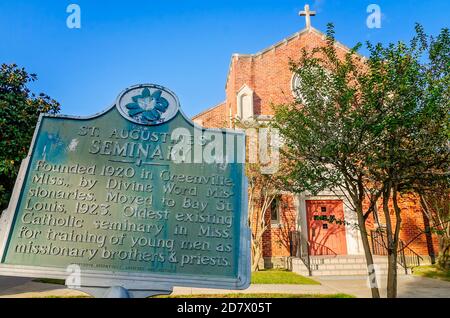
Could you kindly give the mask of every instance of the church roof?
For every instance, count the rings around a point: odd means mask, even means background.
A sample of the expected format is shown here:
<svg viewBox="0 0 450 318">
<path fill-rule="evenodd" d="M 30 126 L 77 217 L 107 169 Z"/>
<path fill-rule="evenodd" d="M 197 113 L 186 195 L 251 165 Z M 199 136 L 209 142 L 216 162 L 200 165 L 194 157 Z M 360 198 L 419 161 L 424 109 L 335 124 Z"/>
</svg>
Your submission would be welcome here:
<svg viewBox="0 0 450 318">
<path fill-rule="evenodd" d="M 312 32 L 323 38 L 324 41 L 326 38 L 326 34 L 312 27 L 308 28 L 305 28 L 294 34 L 281 40 L 273 45 L 253 54 L 249 54 L 233 53 L 231 59 L 227 75 L 226 83 L 225 87 L 227 87 L 231 70 L 233 60 L 235 57 L 240 58 L 255 58 L 260 57 L 266 53 L 271 51 L 282 45 L 286 45 L 293 40 L 297 39 L 303 35 L 307 34 Z M 197 118 L 225 104 L 225 102 L 222 102 L 194 116 L 193 119 Z M 334 44 L 338 47 L 346 51 L 350 51 L 350 48 L 341 43 L 337 41 Z"/>
<path fill-rule="evenodd" d="M 232 56 L 229 67 L 227 76 L 226 85 L 227 86 L 231 69 L 232 63 L 234 57 L 239 57 L 237 58 L 243 57 L 254 58 L 262 56 L 266 53 L 271 51 L 282 45 L 284 45 L 295 39 L 299 38 L 301 36 L 310 32 L 313 32 L 320 36 L 324 39 L 326 38 L 326 34 L 312 27 L 309 28 L 306 28 L 288 37 L 287 37 L 271 46 L 260 51 L 254 54 L 246 54 L 234 53 Z M 337 41 L 335 43 L 337 47 L 339 47 L 347 51 L 350 51 L 350 48 L 341 43 Z"/>
</svg>

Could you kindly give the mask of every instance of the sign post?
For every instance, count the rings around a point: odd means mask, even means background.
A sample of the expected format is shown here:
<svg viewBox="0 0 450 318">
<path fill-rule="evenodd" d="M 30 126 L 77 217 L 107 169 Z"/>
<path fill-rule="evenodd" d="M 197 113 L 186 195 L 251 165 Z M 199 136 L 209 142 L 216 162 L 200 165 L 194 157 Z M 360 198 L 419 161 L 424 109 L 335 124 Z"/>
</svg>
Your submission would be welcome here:
<svg viewBox="0 0 450 318">
<path fill-rule="evenodd" d="M 232 130 L 206 129 L 194 124 L 180 110 L 178 98 L 169 89 L 153 84 L 133 86 L 121 93 L 114 106 L 102 113 L 86 118 L 42 114 L 38 123 L 28 157 L 23 161 L 9 206 L 0 219 L 0 275 L 65 279 L 69 287 L 79 289 L 98 297 L 143 297 L 160 294 L 170 294 L 174 286 L 234 289 L 247 289 L 250 283 L 250 232 L 247 219 L 247 188 L 245 174 L 245 136 L 243 132 Z"/>
</svg>

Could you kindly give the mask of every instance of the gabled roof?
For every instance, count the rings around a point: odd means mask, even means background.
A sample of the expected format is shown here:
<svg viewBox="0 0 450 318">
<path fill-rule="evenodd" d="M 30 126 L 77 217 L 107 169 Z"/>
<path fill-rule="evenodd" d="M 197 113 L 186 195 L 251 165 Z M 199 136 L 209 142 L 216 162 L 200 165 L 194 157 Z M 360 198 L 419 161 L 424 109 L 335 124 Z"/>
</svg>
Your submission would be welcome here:
<svg viewBox="0 0 450 318">
<path fill-rule="evenodd" d="M 312 27 L 306 28 L 280 41 L 273 45 L 254 54 L 244 54 L 236 53 L 232 54 L 232 57 L 229 66 L 225 87 L 227 86 L 234 56 L 235 57 L 242 58 L 254 58 L 262 56 L 266 53 L 271 51 L 282 45 L 286 45 L 291 41 L 300 37 L 308 33 L 313 32 L 320 36 L 325 40 L 326 34 Z M 336 40 L 336 46 L 346 51 L 350 51 L 350 48 L 341 43 Z"/>
<path fill-rule="evenodd" d="M 312 32 L 323 38 L 324 41 L 326 38 L 326 34 L 312 27 L 309 28 L 305 28 L 298 32 L 288 37 L 287 37 L 273 45 L 258 52 L 254 54 L 246 54 L 234 53 L 231 58 L 227 75 L 226 83 L 225 87 L 228 85 L 229 77 L 231 70 L 233 59 L 234 57 L 243 58 L 255 58 L 260 57 L 266 53 L 271 51 L 282 45 L 286 45 L 293 40 L 311 32 Z M 194 116 L 193 119 L 195 119 L 225 104 L 225 102 L 222 102 Z M 336 46 L 346 51 L 350 51 L 350 48 L 343 44 L 338 41 L 335 41 Z"/>
</svg>

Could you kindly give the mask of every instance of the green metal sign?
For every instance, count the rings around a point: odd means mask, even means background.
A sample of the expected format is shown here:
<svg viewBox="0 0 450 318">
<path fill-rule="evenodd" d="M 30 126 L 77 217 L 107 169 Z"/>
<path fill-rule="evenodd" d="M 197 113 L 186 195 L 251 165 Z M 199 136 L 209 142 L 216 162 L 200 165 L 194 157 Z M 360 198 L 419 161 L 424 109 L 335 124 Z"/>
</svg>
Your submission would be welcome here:
<svg viewBox="0 0 450 318">
<path fill-rule="evenodd" d="M 69 265 L 78 265 L 83 279 L 117 280 L 166 283 L 170 285 L 214 287 L 239 289 L 249 287 L 249 230 L 247 226 L 246 183 L 244 172 L 245 138 L 241 132 L 222 130 L 208 130 L 195 125 L 181 112 L 176 95 L 164 87 L 153 85 L 139 85 L 126 90 L 119 97 L 115 105 L 107 111 L 89 118 L 43 115 L 38 124 L 28 158 L 24 161 L 9 208 L 2 217 L 0 225 L 0 274 L 63 278 Z"/>
</svg>

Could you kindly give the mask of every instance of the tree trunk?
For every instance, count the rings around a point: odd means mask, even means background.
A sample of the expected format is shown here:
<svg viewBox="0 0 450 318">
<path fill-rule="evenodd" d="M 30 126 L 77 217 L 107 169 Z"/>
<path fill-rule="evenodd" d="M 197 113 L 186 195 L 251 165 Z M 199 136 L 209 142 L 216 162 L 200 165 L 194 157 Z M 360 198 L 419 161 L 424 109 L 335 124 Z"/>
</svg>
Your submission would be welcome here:
<svg viewBox="0 0 450 318">
<path fill-rule="evenodd" d="M 252 252 L 252 271 L 258 271 L 259 269 L 259 265 L 261 258 L 262 260 L 263 254 L 262 256 L 263 235 L 266 228 L 259 223 L 256 226 L 255 232 L 252 235 L 252 242 L 251 246 Z"/>
<path fill-rule="evenodd" d="M 444 237 L 440 237 L 439 241 L 440 251 L 437 262 L 438 266 L 444 270 L 448 270 L 450 266 L 450 241 Z"/>
<path fill-rule="evenodd" d="M 362 210 L 362 204 L 357 207 L 357 213 L 360 232 L 366 261 L 367 265 L 369 282 L 372 296 L 372 298 L 380 298 L 379 287 L 377 283 L 377 275 L 374 264 L 372 252 L 370 248 L 370 245 L 364 217 Z"/>
<path fill-rule="evenodd" d="M 251 215 L 251 219 L 249 219 L 249 224 L 253 221 L 255 222 L 254 230 L 252 236 L 252 271 L 256 271 L 259 270 L 259 263 L 263 257 L 263 236 L 267 229 L 268 229 L 268 225 L 266 223 L 266 214 L 270 205 L 274 199 L 276 195 L 269 193 L 264 193 L 260 199 L 259 197 L 259 204 L 252 202 Z M 255 217 L 253 215 L 256 213 Z"/>
<path fill-rule="evenodd" d="M 400 209 L 398 205 L 397 196 L 397 191 L 396 186 L 392 186 L 391 184 L 388 184 L 383 194 L 383 211 L 385 216 L 386 222 L 386 227 L 388 244 L 388 267 L 387 290 L 387 298 L 397 298 L 397 266 L 398 248 L 400 228 L 401 224 Z M 391 216 L 389 210 L 389 200 L 392 189 L 392 197 L 395 214 L 395 230 L 393 231 Z"/>
<path fill-rule="evenodd" d="M 390 298 L 397 298 L 397 253 L 392 253 L 390 248 L 389 250 L 388 259 L 388 268 L 387 289 L 387 297 Z"/>
<path fill-rule="evenodd" d="M 448 196 L 446 190 L 442 193 L 435 191 L 434 192 L 425 194 L 424 192 L 419 192 L 420 201 L 424 216 L 432 223 L 431 226 L 436 230 L 441 230 L 440 234 L 438 234 L 439 251 L 437 261 L 437 266 L 445 270 L 450 267 L 450 227 L 448 221 L 446 221 L 448 218 Z M 427 234 L 431 237 L 431 233 L 427 233 Z M 430 243 L 432 246 L 432 238 Z M 437 196 L 440 199 L 436 199 Z"/>
<path fill-rule="evenodd" d="M 252 272 L 255 272 L 259 270 L 259 263 L 261 259 L 261 249 L 259 245 L 254 245 L 253 248 L 252 269 L 251 267 Z"/>
<path fill-rule="evenodd" d="M 396 255 L 393 251 L 393 241 L 392 228 L 389 210 L 389 204 L 390 188 L 389 188 L 383 192 L 383 210 L 385 218 L 386 226 L 387 247 L 388 257 L 388 267 L 387 290 L 387 298 L 396 298 L 396 290 L 395 285 L 393 285 L 396 280 L 396 266 L 397 268 L 396 259 Z"/>
</svg>

